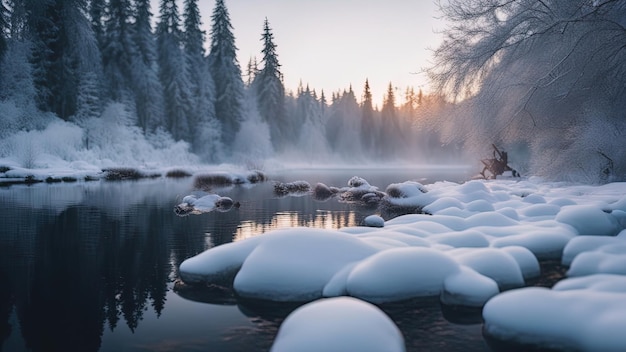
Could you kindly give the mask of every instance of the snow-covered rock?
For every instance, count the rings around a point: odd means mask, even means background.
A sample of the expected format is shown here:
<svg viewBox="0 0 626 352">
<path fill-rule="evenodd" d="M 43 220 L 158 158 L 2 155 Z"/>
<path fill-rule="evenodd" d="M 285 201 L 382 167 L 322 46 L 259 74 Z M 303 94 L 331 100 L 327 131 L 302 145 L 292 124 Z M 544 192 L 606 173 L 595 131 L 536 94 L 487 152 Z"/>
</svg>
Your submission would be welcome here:
<svg viewBox="0 0 626 352">
<path fill-rule="evenodd" d="M 611 236 L 578 236 L 569 241 L 563 250 L 562 265 L 570 266 L 575 257 L 581 253 L 595 250 L 596 249 L 605 246 L 626 244 L 626 237 L 618 236 L 615 237 Z"/>
<path fill-rule="evenodd" d="M 364 226 L 381 228 L 384 227 L 384 219 L 378 215 L 369 215 L 363 220 L 363 224 Z"/>
<path fill-rule="evenodd" d="M 487 335 L 506 341 L 535 345 L 558 350 L 593 351 L 626 351 L 626 339 L 623 334 L 626 329 L 626 277 L 613 275 L 594 276 L 562 280 L 552 290 L 545 288 L 524 288 L 501 293 L 487 302 L 483 309 L 484 331 Z"/>
<path fill-rule="evenodd" d="M 621 229 L 617 220 L 612 216 L 596 206 L 582 205 L 564 206 L 557 215 L 555 219 L 560 222 L 570 225 L 575 228 L 579 235 L 602 235 L 607 236 L 616 235 Z"/>
<path fill-rule="evenodd" d="M 401 332 L 389 317 L 377 307 L 373 305 L 354 298 L 344 297 L 317 300 L 300 307 L 291 313 L 282 323 L 271 349 L 272 352 L 312 351 L 339 352 L 351 351 L 372 352 L 384 351 L 391 352 L 401 352 L 405 351 L 404 339 Z"/>
<path fill-rule="evenodd" d="M 353 262 L 361 260 L 375 253 L 375 248 L 352 236 L 335 231 L 309 228 L 278 230 L 264 236 L 246 258 L 235 278 L 233 286 L 237 293 L 243 297 L 276 301 L 306 301 L 322 297 L 322 292 L 325 286 L 337 272 Z"/>
<path fill-rule="evenodd" d="M 597 274 L 601 273 L 626 275 L 626 241 L 621 240 L 620 243 L 608 244 L 601 246 L 594 250 L 590 251 L 586 251 L 579 254 L 574 258 L 567 273 L 569 277 Z"/>
</svg>

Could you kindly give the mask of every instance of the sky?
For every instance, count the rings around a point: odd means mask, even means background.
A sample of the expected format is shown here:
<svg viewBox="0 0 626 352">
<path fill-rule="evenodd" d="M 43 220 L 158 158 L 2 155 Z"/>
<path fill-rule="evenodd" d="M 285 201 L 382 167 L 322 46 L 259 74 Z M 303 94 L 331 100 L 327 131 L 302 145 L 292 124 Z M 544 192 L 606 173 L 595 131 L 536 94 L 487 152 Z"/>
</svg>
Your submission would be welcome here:
<svg viewBox="0 0 626 352">
<path fill-rule="evenodd" d="M 332 92 L 347 89 L 351 84 L 360 102 L 365 81 L 369 79 L 374 102 L 380 107 L 390 81 L 397 88 L 396 101 L 401 102 L 407 85 L 428 92 L 427 77 L 420 71 L 431 63 L 431 49 L 435 49 L 442 37 L 438 32 L 443 29 L 443 21 L 436 19 L 439 15 L 434 0 L 262 0 L 225 0 L 234 30 L 239 63 L 244 73 L 250 58 L 256 56 L 260 62 L 262 45 L 261 38 L 264 20 L 268 19 L 274 38 L 286 89 L 295 92 L 300 82 L 317 91 L 318 96 L 323 89 L 329 99 Z M 216 0 L 199 0 L 202 21 L 209 41 L 211 15 Z M 153 5 L 153 12 L 158 19 L 158 3 Z M 183 6 L 180 0 L 180 10 L 182 14 Z"/>
</svg>

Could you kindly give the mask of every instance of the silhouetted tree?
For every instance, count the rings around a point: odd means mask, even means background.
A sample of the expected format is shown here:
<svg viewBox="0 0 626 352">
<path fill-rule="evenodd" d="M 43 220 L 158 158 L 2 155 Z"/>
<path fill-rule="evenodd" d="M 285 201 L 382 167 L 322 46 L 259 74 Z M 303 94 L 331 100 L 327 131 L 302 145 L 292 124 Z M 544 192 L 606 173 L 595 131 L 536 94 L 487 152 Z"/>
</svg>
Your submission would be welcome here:
<svg viewBox="0 0 626 352">
<path fill-rule="evenodd" d="M 376 132 L 377 127 L 375 122 L 373 105 L 372 100 L 372 96 L 369 84 L 369 80 L 366 79 L 364 88 L 363 99 L 361 105 L 361 141 L 363 146 L 366 151 L 371 151 L 374 147 Z"/>
</svg>

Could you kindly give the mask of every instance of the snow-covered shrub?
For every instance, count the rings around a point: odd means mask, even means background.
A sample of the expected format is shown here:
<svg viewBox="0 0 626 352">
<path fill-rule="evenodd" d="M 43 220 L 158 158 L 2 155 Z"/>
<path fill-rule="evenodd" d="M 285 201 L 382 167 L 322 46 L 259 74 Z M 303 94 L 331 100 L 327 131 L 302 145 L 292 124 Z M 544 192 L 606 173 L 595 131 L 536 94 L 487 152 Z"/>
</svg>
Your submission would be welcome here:
<svg viewBox="0 0 626 352">
<path fill-rule="evenodd" d="M 173 165 L 192 164 L 198 161 L 196 156 L 190 153 L 188 143 L 181 141 L 175 142 L 170 135 L 162 131 L 144 137 L 140 128 L 132 124 L 132 116 L 124 105 L 120 103 L 111 103 L 105 109 L 101 117 L 88 119 L 81 123 L 85 130 L 84 152 L 82 156 L 90 162 L 104 166 L 126 165 L 139 166 Z"/>
</svg>

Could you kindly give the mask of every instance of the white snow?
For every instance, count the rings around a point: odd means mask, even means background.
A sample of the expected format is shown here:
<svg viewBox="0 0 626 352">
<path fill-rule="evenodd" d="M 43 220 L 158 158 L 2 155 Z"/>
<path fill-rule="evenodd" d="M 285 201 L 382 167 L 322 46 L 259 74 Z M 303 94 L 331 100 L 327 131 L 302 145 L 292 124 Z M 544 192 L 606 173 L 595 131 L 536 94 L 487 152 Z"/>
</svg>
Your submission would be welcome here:
<svg viewBox="0 0 626 352">
<path fill-rule="evenodd" d="M 401 332 L 387 315 L 374 305 L 349 297 L 341 297 L 318 300 L 300 307 L 291 313 L 281 325 L 271 350 L 272 352 L 295 351 L 305 352 L 310 351 L 342 352 L 347 351 L 377 352 L 378 351 L 401 352 L 405 351 L 404 339 Z"/>
<path fill-rule="evenodd" d="M 556 217 L 557 221 L 570 225 L 576 229 L 579 235 L 602 235 L 607 236 L 616 235 L 620 229 L 617 219 L 596 206 L 582 205 L 575 205 L 563 207 Z"/>
<path fill-rule="evenodd" d="M 595 275 L 588 277 L 562 280 L 552 290 L 545 288 L 526 288 L 505 292 L 488 301 L 483 310 L 484 332 L 500 339 L 539 345 L 565 350 L 594 351 L 626 351 L 626 339 L 623 334 L 626 329 L 626 277 L 615 275 Z"/>
<path fill-rule="evenodd" d="M 363 224 L 365 226 L 372 227 L 376 227 L 380 228 L 384 227 L 384 219 L 378 215 L 371 215 L 369 216 L 368 216 L 364 219 Z"/>
<path fill-rule="evenodd" d="M 429 213 L 405 215 L 386 221 L 373 217 L 365 222 L 382 222 L 385 227 L 353 227 L 336 230 L 320 230 L 293 228 L 275 231 L 240 242 L 217 247 L 184 262 L 180 269 L 182 280 L 201 281 L 234 277 L 234 290 L 241 296 L 280 301 L 306 301 L 327 297 L 348 296 L 375 303 L 392 302 L 421 297 L 438 296 L 443 304 L 484 308 L 485 333 L 498 338 L 559 348 L 587 351 L 626 351 L 626 341 L 623 336 L 626 326 L 626 233 L 624 229 L 626 183 L 595 186 L 543 182 L 539 179 L 520 180 L 471 181 L 464 184 L 441 182 L 426 186 L 414 183 L 393 184 L 393 196 L 386 195 L 383 201 L 393 205 L 421 207 Z M 569 267 L 568 276 L 553 288 L 524 288 L 526 280 L 540 276 L 540 259 L 559 259 Z M 314 319 L 302 320 L 302 329 L 310 336 L 321 331 Z M 372 189 L 364 179 L 352 178 L 352 189 Z M 359 322 L 356 318 L 342 324 L 348 327 Z M 284 344 L 277 339 L 276 350 Z M 517 288 L 501 293 L 501 289 Z M 295 337 L 290 343 L 302 341 Z"/>
<path fill-rule="evenodd" d="M 368 218 L 369 224 L 384 223 L 384 228 L 356 227 L 333 230 L 291 228 L 270 232 L 252 239 L 217 247 L 184 262 L 179 269 L 183 280 L 194 282 L 230 279 L 234 289 L 240 296 L 277 301 L 307 301 L 325 297 L 348 295 L 376 303 L 396 301 L 418 297 L 435 296 L 457 305 L 480 306 L 495 294 L 493 289 L 507 289 L 524 286 L 527 280 L 540 274 L 538 259 L 562 259 L 565 264 L 573 263 L 569 274 L 573 276 L 594 273 L 621 273 L 624 262 L 624 252 L 602 246 L 616 241 L 626 243 L 624 236 L 614 237 L 622 228 L 611 212 L 621 212 L 623 195 L 614 193 L 626 187 L 549 184 L 537 180 L 472 181 L 462 184 L 440 182 L 427 186 L 412 182 L 391 185 L 395 196 L 384 199 L 401 205 L 424 206 L 434 214 L 410 214 L 386 221 L 376 215 Z M 354 177 L 348 182 L 351 190 L 374 191 L 373 187 L 362 178 Z M 217 196 L 191 197 L 183 199 L 190 204 L 211 207 Z M 593 232 L 595 236 L 579 236 Z"/>
</svg>

